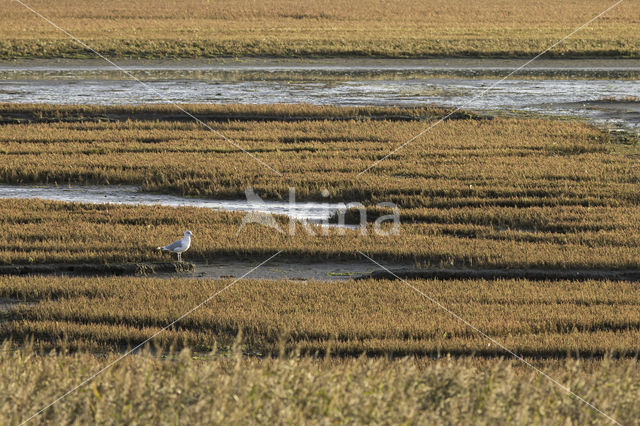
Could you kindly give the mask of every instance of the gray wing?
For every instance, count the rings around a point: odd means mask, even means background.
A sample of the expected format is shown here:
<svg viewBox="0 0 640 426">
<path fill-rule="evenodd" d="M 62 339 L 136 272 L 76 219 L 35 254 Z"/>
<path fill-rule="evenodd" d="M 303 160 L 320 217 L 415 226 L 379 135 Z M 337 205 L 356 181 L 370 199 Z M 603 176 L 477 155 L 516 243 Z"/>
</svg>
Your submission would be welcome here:
<svg viewBox="0 0 640 426">
<path fill-rule="evenodd" d="M 176 241 L 162 248 L 163 250 L 172 251 L 180 250 L 184 250 L 185 246 L 186 246 L 184 240 L 182 239 L 177 241 Z"/>
</svg>

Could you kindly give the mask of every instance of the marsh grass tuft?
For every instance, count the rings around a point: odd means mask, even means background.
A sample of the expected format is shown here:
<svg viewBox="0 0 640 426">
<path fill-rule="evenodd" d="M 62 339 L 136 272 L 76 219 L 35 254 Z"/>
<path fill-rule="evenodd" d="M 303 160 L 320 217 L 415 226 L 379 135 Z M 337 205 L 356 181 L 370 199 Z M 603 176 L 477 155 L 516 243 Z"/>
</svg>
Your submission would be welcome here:
<svg viewBox="0 0 640 426">
<path fill-rule="evenodd" d="M 33 420 L 34 424 L 99 423 L 198 423 L 203 420 L 227 423 L 314 423 L 319 422 L 356 423 L 510 423 L 601 423 L 605 418 L 536 373 L 505 360 L 488 363 L 474 359 L 398 360 L 360 358 L 333 360 L 299 357 L 267 359 L 245 358 L 238 352 L 227 358 L 201 356 L 185 350 L 162 360 L 148 354 L 131 356 L 122 361 Z M 32 352 L 27 346 L 14 351 L 6 343 L 0 347 L 0 422 L 7 424 L 19 423 L 116 357 L 99 358 L 88 354 L 54 354 L 42 356 Z M 597 363 L 570 361 L 557 363 L 547 369 L 548 373 L 575 392 L 624 424 L 632 424 L 639 416 L 640 381 L 637 362 L 605 360 Z"/>
</svg>

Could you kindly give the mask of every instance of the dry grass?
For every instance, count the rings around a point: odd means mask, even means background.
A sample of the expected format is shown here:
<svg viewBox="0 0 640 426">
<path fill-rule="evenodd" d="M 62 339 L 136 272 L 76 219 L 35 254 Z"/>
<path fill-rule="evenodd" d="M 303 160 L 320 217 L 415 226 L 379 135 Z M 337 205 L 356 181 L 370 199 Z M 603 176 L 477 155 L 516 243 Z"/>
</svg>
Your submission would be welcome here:
<svg viewBox="0 0 640 426">
<path fill-rule="evenodd" d="M 169 107 L 95 107 L 4 106 L 2 115 L 13 123 L 18 116 L 54 122 L 3 125 L 0 135 L 0 181 L 8 183 L 36 183 L 137 184 L 147 190 L 229 199 L 242 198 L 248 185 L 264 198 L 287 199 L 289 187 L 295 187 L 297 200 L 322 199 L 321 189 L 328 188 L 331 201 L 360 201 L 367 204 L 369 222 L 385 212 L 374 203 L 395 202 L 400 208 L 402 227 L 400 235 L 391 237 L 361 236 L 355 231 L 319 237 L 300 232 L 290 238 L 258 225 L 246 228 L 236 237 L 242 216 L 194 209 L 170 209 L 149 207 L 79 206 L 33 201 L 1 201 L 0 223 L 6 232 L 0 235 L 0 263 L 141 261 L 161 259 L 152 249 L 189 228 L 198 236 L 186 258 L 205 261 L 224 254 L 258 257 L 283 249 L 290 256 L 354 258 L 360 249 L 377 258 L 411 260 L 438 265 L 576 268 L 636 268 L 639 264 L 637 253 L 640 224 L 640 168 L 636 168 L 637 138 L 630 138 L 624 148 L 604 132 L 583 123 L 535 119 L 475 119 L 461 117 L 445 122 L 359 178 L 357 173 L 429 124 L 414 120 L 422 115 L 430 121 L 444 112 L 436 109 L 347 108 L 300 106 L 192 106 L 197 115 L 218 117 L 211 124 L 284 174 L 280 178 L 196 123 L 172 121 Z M 96 122 L 94 118 L 128 117 L 134 121 Z M 125 250 L 116 248 L 131 235 L 138 236 Z"/>
<path fill-rule="evenodd" d="M 337 362 L 321 361 L 306 358 L 255 360 L 238 357 L 203 361 L 184 351 L 169 362 L 143 356 L 135 356 L 126 359 L 33 420 L 33 424 L 112 423 L 176 424 L 210 422 L 231 424 L 300 423 L 427 423 L 432 424 L 559 423 L 597 424 L 606 421 L 604 417 L 530 370 L 522 372 L 510 362 L 504 361 L 483 365 L 471 360 L 444 360 L 425 362 L 408 360 L 352 359 Z M 0 423 L 17 424 L 103 366 L 113 358 L 99 359 L 86 354 L 37 357 L 28 348 L 2 356 L 0 363 Z M 633 424 L 640 415 L 637 402 L 640 392 L 637 362 L 615 362 L 607 360 L 592 367 L 573 361 L 562 363 L 549 371 L 555 378 L 624 424 Z"/>
<path fill-rule="evenodd" d="M 301 106 L 271 107 L 217 107 L 195 106 L 194 111 L 201 115 L 215 114 L 219 119 L 210 125 L 283 174 L 281 178 L 215 134 L 192 122 L 146 121 L 154 112 L 167 107 L 109 108 L 60 108 L 59 116 L 68 114 L 81 121 L 3 125 L 0 139 L 0 181 L 11 183 L 47 183 L 138 184 L 147 190 L 220 198 L 243 197 L 245 187 L 251 186 L 264 197 L 275 199 L 287 198 L 289 187 L 295 187 L 298 200 L 322 199 L 321 188 L 328 188 L 332 200 L 376 202 L 391 201 L 405 208 L 480 206 L 614 205 L 635 206 L 639 197 L 640 169 L 634 167 L 637 161 L 629 156 L 611 156 L 609 152 L 616 148 L 609 135 L 584 123 L 536 119 L 452 120 L 435 127 L 422 137 L 362 176 L 355 175 L 425 128 L 443 110 L 383 108 L 347 109 Z M 5 105 L 1 114 L 51 114 L 52 107 L 14 107 Z M 82 121 L 93 112 L 93 116 L 128 115 L 133 121 L 109 123 Z M 399 116 L 407 118 L 423 116 L 427 121 L 397 121 Z M 311 117 L 307 120 L 288 121 L 291 117 Z M 246 121 L 237 120 L 243 113 Z M 376 120 L 352 119 L 368 117 Z"/>
<path fill-rule="evenodd" d="M 394 356 L 451 354 L 493 357 L 506 355 L 503 351 L 448 314 L 398 281 L 349 281 L 340 283 L 242 280 L 155 339 L 162 346 L 188 346 L 201 351 L 231 346 L 238 333 L 243 332 L 243 350 L 249 354 L 276 354 L 282 350 L 357 356 L 361 354 Z M 474 281 L 416 280 L 412 284 L 516 352 L 534 358 L 592 357 L 605 355 L 636 356 L 640 350 L 640 288 L 630 283 L 600 281 L 582 282 L 532 282 L 524 280 Z M 75 350 L 104 351 L 133 347 L 230 282 L 226 281 L 132 278 L 0 277 L 0 297 L 41 302 L 11 308 L 0 325 L 0 337 L 21 341 L 34 339 L 36 345 L 45 350 L 64 347 Z"/>
<path fill-rule="evenodd" d="M 272 0 L 257 3 L 249 0 L 231 2 L 191 0 L 185 2 L 159 4 L 151 0 L 124 1 L 118 0 L 99 5 L 88 0 L 51 2 L 32 0 L 29 4 L 59 25 L 108 56 L 129 57 L 262 56 L 344 55 L 402 57 L 449 56 L 532 56 L 543 50 L 610 6 L 612 2 L 604 0 L 536 1 L 485 0 L 477 2 L 441 0 L 432 1 L 402 0 L 389 3 L 383 0 L 350 1 Z M 83 57 L 94 56 L 15 2 L 2 0 L 3 15 L 0 19 L 0 56 L 8 58 L 25 57 Z M 640 48 L 638 27 L 639 5 L 629 0 L 551 51 L 550 56 L 637 56 Z"/>
<path fill-rule="evenodd" d="M 204 209 L 73 204 L 32 200 L 0 200 L 0 222 L 3 232 L 0 236 L 0 262 L 5 264 L 85 262 L 96 263 L 158 261 L 169 258 L 154 250 L 160 242 L 175 239 L 186 229 L 191 229 L 196 235 L 191 249 L 184 255 L 187 261 L 210 261 L 224 256 L 245 257 L 255 260 L 267 257 L 279 250 L 283 251 L 282 257 L 316 259 L 362 259 L 356 252 L 362 250 L 377 259 L 412 261 L 439 266 L 576 268 L 599 269 L 634 269 L 640 267 L 637 252 L 640 224 L 638 208 L 613 208 L 515 209 L 461 209 L 459 218 L 445 214 L 439 217 L 447 224 L 426 222 L 402 225 L 399 235 L 377 236 L 370 227 L 364 237 L 356 230 L 346 230 L 343 236 L 334 229 L 323 235 L 317 228 L 312 236 L 299 227 L 294 236 L 277 233 L 273 229 L 259 225 L 246 226 L 238 233 L 243 215 L 212 211 Z M 565 228 L 561 221 L 554 226 L 535 230 L 519 230 L 518 218 L 528 214 L 533 222 L 538 214 L 542 223 L 555 219 L 567 221 Z M 508 225 L 502 226 L 482 224 L 493 219 Z M 570 218 L 581 217 L 580 221 L 572 223 Z"/>
<path fill-rule="evenodd" d="M 301 198 L 315 198 L 323 186 L 331 189 L 333 199 L 367 201 L 370 219 L 386 212 L 372 203 L 395 200 L 402 208 L 403 232 L 393 237 L 360 236 L 356 231 L 319 237 L 301 233 L 289 238 L 257 225 L 235 235 L 243 215 L 195 209 L 87 205 L 21 200 L 0 200 L 0 262 L 117 262 L 161 259 L 152 249 L 188 227 L 197 235 L 186 259 L 208 260 L 225 254 L 265 258 L 277 250 L 298 258 L 354 257 L 362 249 L 377 259 L 409 259 L 442 265 L 611 268 L 638 268 L 639 231 L 638 178 L 631 141 L 623 156 L 610 136 L 584 124 L 529 119 L 457 120 L 444 123 L 415 145 L 359 180 L 353 176 L 370 162 L 425 126 L 424 122 L 383 120 L 399 110 L 292 107 L 200 107 L 198 113 L 234 114 L 211 123 L 284 172 L 284 179 L 269 175 L 243 155 L 191 123 L 171 121 L 63 122 L 3 125 L 0 134 L 0 181 L 9 182 L 137 183 L 148 189 L 230 198 L 240 195 L 247 184 L 276 199 L 294 185 Z M 41 423 L 97 422 L 152 423 L 210 420 L 232 423 L 394 422 L 530 423 L 597 423 L 604 419 L 536 374 L 499 359 L 504 353 L 397 281 L 367 281 L 335 283 L 242 280 L 156 339 L 160 348 L 186 346 L 207 353 L 203 362 L 186 353 L 166 361 L 148 356 L 129 358 L 37 419 Z M 0 366 L 0 423 L 17 423 L 113 359 L 113 353 L 101 359 L 86 354 L 39 356 L 49 349 L 110 352 L 137 345 L 229 281 L 126 278 L 0 277 L 0 298 L 38 303 L 15 305 L 0 313 L 0 339 L 13 341 L 3 345 Z M 637 285 L 615 282 L 447 281 L 419 280 L 412 283 L 517 352 L 550 365 L 550 374 L 625 424 L 639 418 L 637 362 L 607 359 L 581 364 L 556 360 L 571 357 L 636 357 L 640 349 L 640 293 Z M 26 107 L 26 114 L 39 113 L 41 119 L 79 118 L 72 108 Z M 294 354 L 332 354 L 346 358 L 244 358 L 240 355 Z M 445 353 L 464 358 L 453 360 L 385 360 L 404 355 L 436 357 Z M 268 121 L 240 121 L 237 114 L 271 115 Z M 436 117 L 441 111 L 402 110 L 403 115 Z M 150 109 L 120 109 L 120 113 L 140 116 Z M 282 121 L 298 114 L 314 115 L 312 120 Z M 87 116 L 116 110 L 83 108 Z M 3 117 L 23 108 L 4 106 Z M 232 348 L 240 330 L 244 339 Z M 378 358 L 351 358 L 364 353 Z"/>
</svg>

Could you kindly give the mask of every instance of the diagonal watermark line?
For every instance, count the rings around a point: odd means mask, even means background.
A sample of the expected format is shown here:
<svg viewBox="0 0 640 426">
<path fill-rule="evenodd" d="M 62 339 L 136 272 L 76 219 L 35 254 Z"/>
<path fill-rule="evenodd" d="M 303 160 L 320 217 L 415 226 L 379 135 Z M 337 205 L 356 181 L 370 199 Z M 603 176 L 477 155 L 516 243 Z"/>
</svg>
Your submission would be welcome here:
<svg viewBox="0 0 640 426">
<path fill-rule="evenodd" d="M 241 280 L 283 252 L 281 250 L 276 253 L 253 268 L 218 291 L 214 293 L 198 305 L 192 308 L 170 323 L 127 352 L 98 371 L 50 403 L 43 407 L 38 411 L 27 419 L 20 423 L 21 426 L 27 423 L 81 387 L 89 383 L 99 375 L 113 366 L 142 347 L 154 338 L 168 329 L 201 307 L 221 293 L 228 289 Z"/>
<path fill-rule="evenodd" d="M 504 345 L 484 332 L 444 305 L 419 289 L 361 251 L 358 251 L 358 253 L 397 279 L 401 281 L 407 286 L 464 324 L 512 356 L 517 360 L 521 362 L 559 387 L 571 396 L 577 399 L 598 413 L 602 415 L 612 422 L 618 425 L 623 425 L 621 423 L 582 397 L 573 392 L 570 388 L 564 385 L 543 371 L 524 359 L 524 358 L 508 348 Z"/>
<path fill-rule="evenodd" d="M 380 159 L 374 162 L 365 169 L 358 173 L 357 176 L 360 176 L 376 166 L 380 163 L 420 137 L 438 125 L 445 121 L 455 113 L 460 110 L 465 109 L 471 102 L 483 97 L 492 89 L 542 56 L 584 28 L 622 3 L 625 0 L 618 0 L 618 1 L 585 23 L 575 29 L 567 35 L 551 45 L 531 59 L 513 70 L 508 74 L 496 82 L 490 85 L 480 93 L 462 105 L 455 108 L 450 112 L 397 147 Z"/>
<path fill-rule="evenodd" d="M 136 77 L 132 73 L 121 67 L 105 56 L 55 23 L 27 4 L 20 0 L 11 0 L 18 3 L 66 35 L 84 48 L 89 50 L 114 67 L 156 94 L 164 101 L 173 106 L 194 120 L 199 124 L 216 134 L 228 143 L 249 156 L 254 160 L 279 176 L 283 176 L 281 172 L 275 169 L 256 156 L 246 150 L 238 144 L 219 131 L 214 129 L 206 123 L 176 103 L 171 101 L 167 98 L 158 90 L 144 82 Z"/>
</svg>

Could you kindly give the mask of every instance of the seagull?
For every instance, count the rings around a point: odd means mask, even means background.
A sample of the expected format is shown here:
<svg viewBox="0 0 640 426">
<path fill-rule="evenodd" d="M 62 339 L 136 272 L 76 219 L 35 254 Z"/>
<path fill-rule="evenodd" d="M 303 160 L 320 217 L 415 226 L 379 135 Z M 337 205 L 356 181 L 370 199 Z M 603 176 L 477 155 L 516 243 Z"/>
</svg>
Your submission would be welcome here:
<svg viewBox="0 0 640 426">
<path fill-rule="evenodd" d="M 189 249 L 191 242 L 191 238 L 193 234 L 189 230 L 185 230 L 183 238 L 163 247 L 157 247 L 157 250 L 166 251 L 177 253 L 177 259 L 180 263 L 182 261 L 181 254 Z"/>
</svg>

